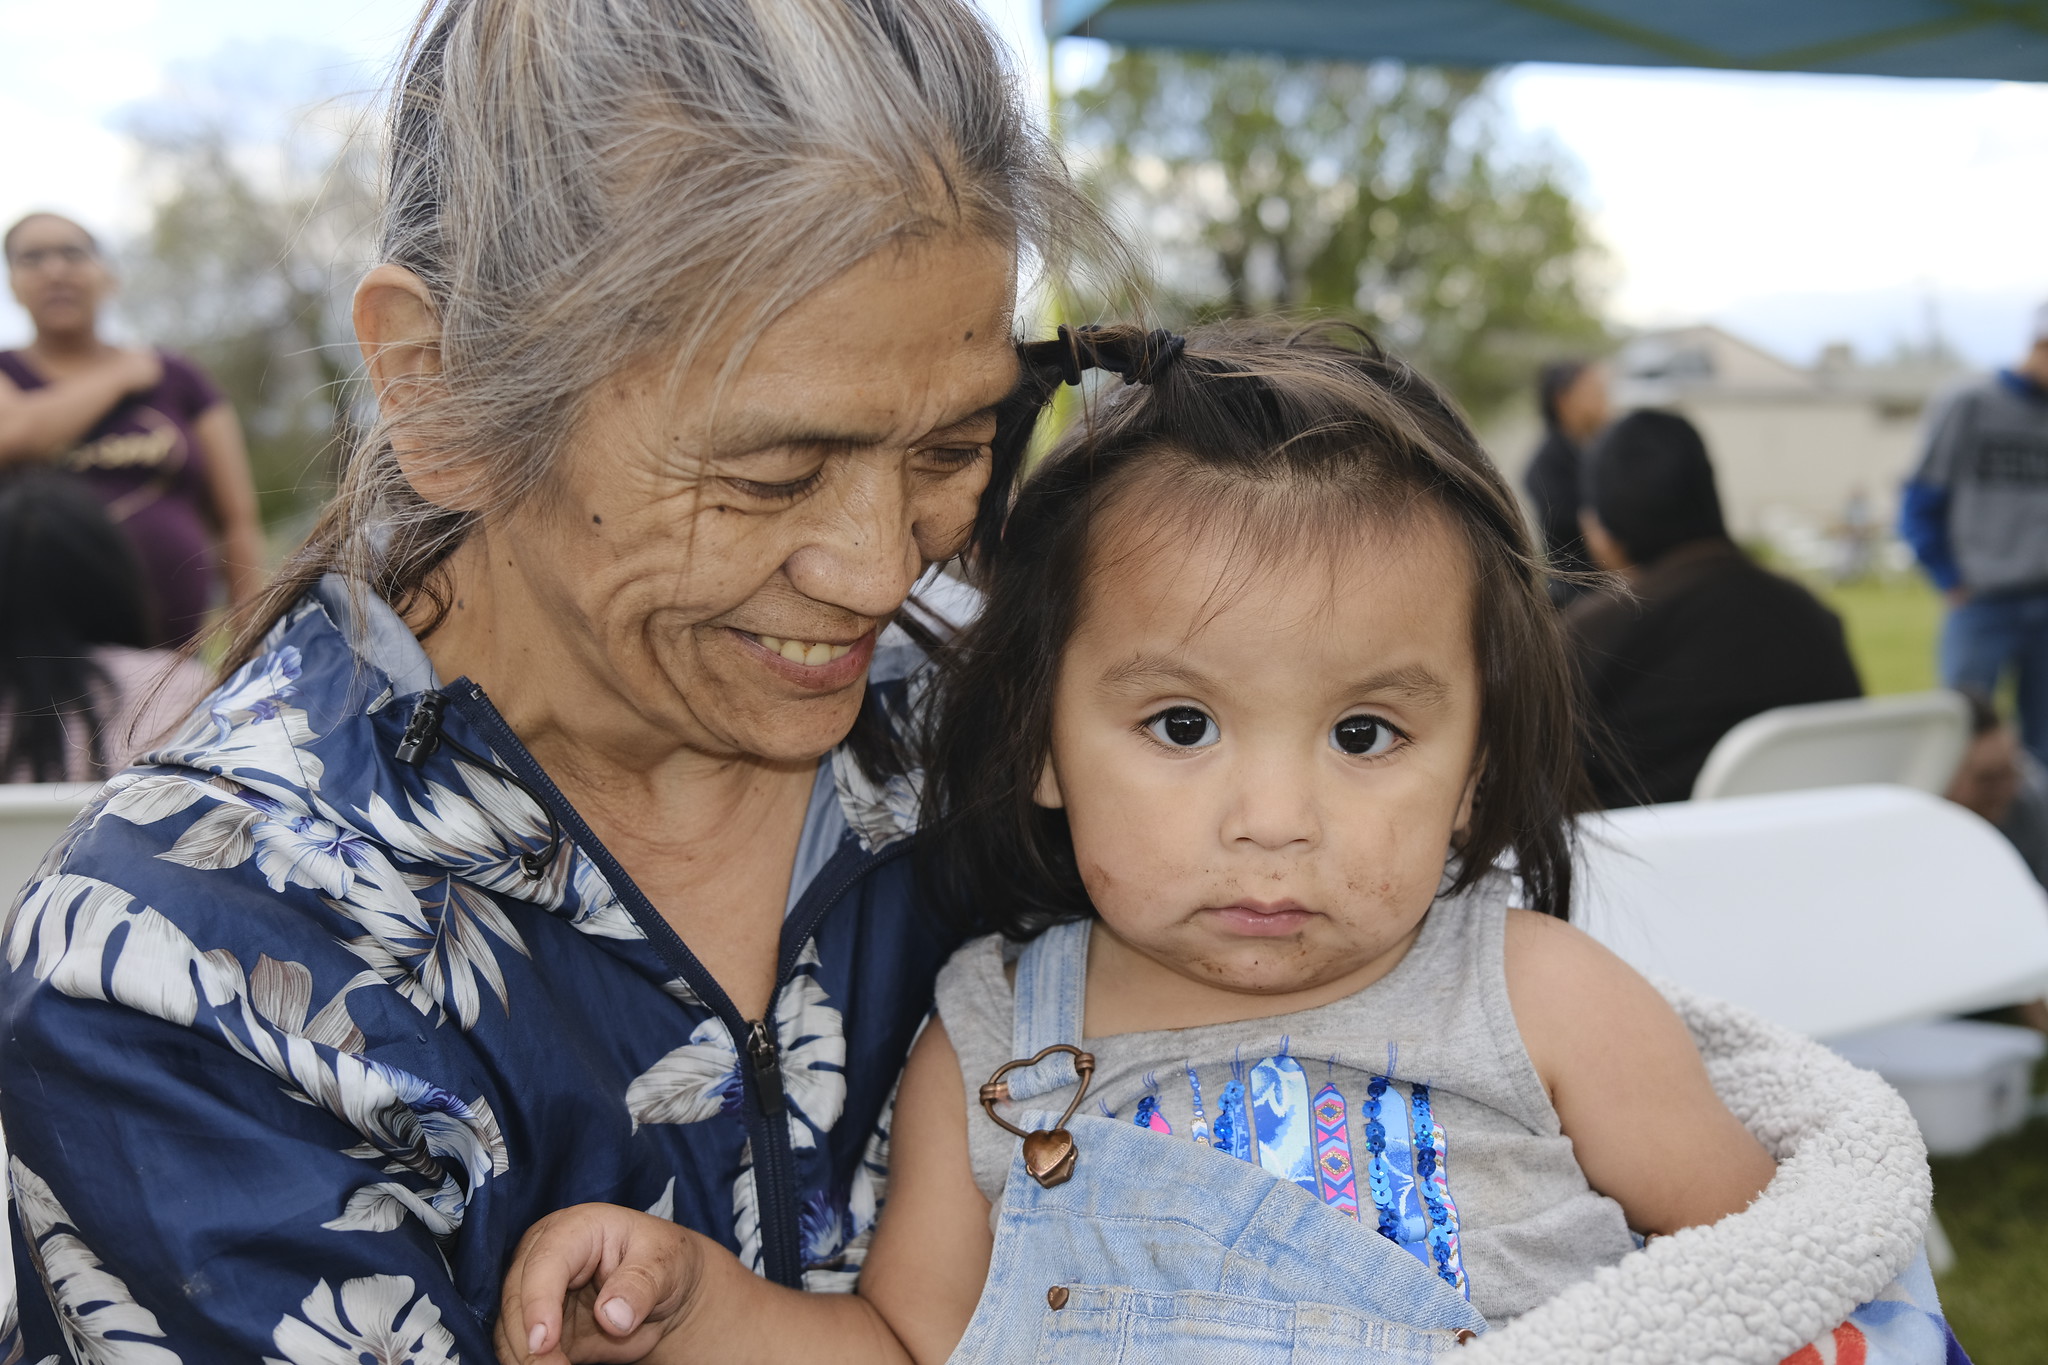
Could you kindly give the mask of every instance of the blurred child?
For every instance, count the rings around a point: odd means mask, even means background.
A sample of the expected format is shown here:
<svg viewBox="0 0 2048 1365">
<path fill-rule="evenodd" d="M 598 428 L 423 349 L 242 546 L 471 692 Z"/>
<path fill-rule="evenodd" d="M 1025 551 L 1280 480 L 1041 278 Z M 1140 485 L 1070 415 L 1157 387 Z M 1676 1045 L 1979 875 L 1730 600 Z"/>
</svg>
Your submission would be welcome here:
<svg viewBox="0 0 2048 1365">
<path fill-rule="evenodd" d="M 209 690 L 202 666 L 173 652 L 145 647 L 156 636 L 151 601 L 135 551 L 89 489 L 73 474 L 33 466 L 0 473 L 0 782 L 54 782 L 98 779 L 125 766 L 134 753 L 168 729 Z"/>
</svg>

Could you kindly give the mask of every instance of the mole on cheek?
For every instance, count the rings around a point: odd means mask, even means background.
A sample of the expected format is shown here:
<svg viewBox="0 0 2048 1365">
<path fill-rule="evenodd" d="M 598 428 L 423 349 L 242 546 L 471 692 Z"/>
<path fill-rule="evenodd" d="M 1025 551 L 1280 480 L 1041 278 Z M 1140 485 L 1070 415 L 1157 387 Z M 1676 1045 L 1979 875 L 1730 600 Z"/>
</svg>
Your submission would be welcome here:
<svg viewBox="0 0 2048 1365">
<path fill-rule="evenodd" d="M 601 524 L 602 520 L 601 515 L 593 514 L 592 519 L 592 524 Z"/>
</svg>

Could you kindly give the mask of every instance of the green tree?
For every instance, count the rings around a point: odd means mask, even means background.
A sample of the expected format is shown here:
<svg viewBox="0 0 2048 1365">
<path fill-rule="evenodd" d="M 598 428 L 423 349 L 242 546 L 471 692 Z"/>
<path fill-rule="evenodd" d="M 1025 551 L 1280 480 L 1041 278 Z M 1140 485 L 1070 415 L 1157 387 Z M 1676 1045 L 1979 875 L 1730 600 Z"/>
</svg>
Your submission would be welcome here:
<svg viewBox="0 0 2048 1365">
<path fill-rule="evenodd" d="M 1581 213 L 1552 158 L 1509 145 L 1485 75 L 1472 72 L 1119 49 L 1099 80 L 1061 98 L 1060 123 L 1095 193 L 1159 253 L 1166 311 L 1186 319 L 1278 309 L 1358 320 L 1448 386 L 1470 410 L 1484 417 L 1527 386 L 1533 365 L 1560 352 L 1597 348 L 1606 337 L 1587 283 L 1596 254 Z"/>
<path fill-rule="evenodd" d="M 233 403 L 244 425 L 265 521 L 286 531 L 324 501 L 359 398 L 351 381 L 358 365 L 348 315 L 349 290 L 367 257 L 375 209 L 358 102 L 326 93 L 335 66 L 324 54 L 232 51 L 182 73 L 165 95 L 127 111 L 125 129 L 138 145 L 140 171 L 153 208 L 148 229 L 125 248 L 122 310 L 142 337 L 192 356 L 211 373 Z"/>
</svg>

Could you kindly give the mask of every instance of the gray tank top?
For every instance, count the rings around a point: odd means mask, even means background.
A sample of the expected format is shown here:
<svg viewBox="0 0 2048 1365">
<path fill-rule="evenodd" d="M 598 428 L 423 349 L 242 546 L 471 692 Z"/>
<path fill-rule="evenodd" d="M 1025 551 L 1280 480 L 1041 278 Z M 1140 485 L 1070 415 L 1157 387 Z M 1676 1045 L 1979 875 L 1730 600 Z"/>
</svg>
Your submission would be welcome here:
<svg viewBox="0 0 2048 1365">
<path fill-rule="evenodd" d="M 1409 952 L 1390 974 L 1353 996 L 1321 1007 L 1260 1020 L 1078 1040 L 1098 1060 L 1086 1103 L 1087 1110 L 1149 1128 L 1163 1140 L 1200 1140 L 1297 1182 L 1338 1211 L 1376 1227 L 1462 1291 L 1489 1323 L 1510 1320 L 1635 1249 L 1619 1205 L 1590 1189 L 1516 1028 L 1506 989 L 1503 951 L 1510 882 L 1498 876 L 1433 907 Z M 937 1008 L 963 1066 L 972 1164 L 979 1189 L 998 1206 L 1018 1142 L 981 1112 L 976 1093 L 992 1072 L 1015 1055 L 1014 991 L 1006 966 L 1019 950 L 992 936 L 964 946 L 938 977 Z M 1061 926 L 1059 950 L 1085 954 L 1087 926 Z M 1072 1096 L 1071 1085 L 1032 1098 L 1031 1108 L 1059 1110 Z"/>
</svg>

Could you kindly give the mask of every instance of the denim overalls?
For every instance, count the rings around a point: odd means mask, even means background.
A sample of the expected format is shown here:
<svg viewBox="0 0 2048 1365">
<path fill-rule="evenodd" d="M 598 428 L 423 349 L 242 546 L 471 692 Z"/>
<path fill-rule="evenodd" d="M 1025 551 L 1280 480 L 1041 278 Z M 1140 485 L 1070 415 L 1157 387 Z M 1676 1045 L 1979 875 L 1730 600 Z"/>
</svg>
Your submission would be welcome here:
<svg viewBox="0 0 2048 1365">
<path fill-rule="evenodd" d="M 1411 1255 L 1358 1221 L 1340 1216 L 1299 1186 L 1202 1144 L 1162 1138 L 1127 1122 L 1082 1113 L 1066 1122 L 1078 1153 L 1070 1179 L 1046 1189 L 1026 1171 L 1020 1143 L 1003 1193 L 989 1278 L 953 1362 L 1081 1362 L 1089 1365 L 1188 1362 L 1192 1365 L 1403 1365 L 1432 1358 L 1486 1328 L 1480 1313 Z M 1027 945 L 1016 968 L 1016 1057 L 1081 1040 L 1086 933 L 1059 925 Z M 1071 1057 L 1061 1054 L 1006 1076 L 1013 1122 L 1026 1130 L 1055 1128 L 1061 1115 L 1031 1110 L 1023 1102 L 1077 1081 Z"/>
</svg>

